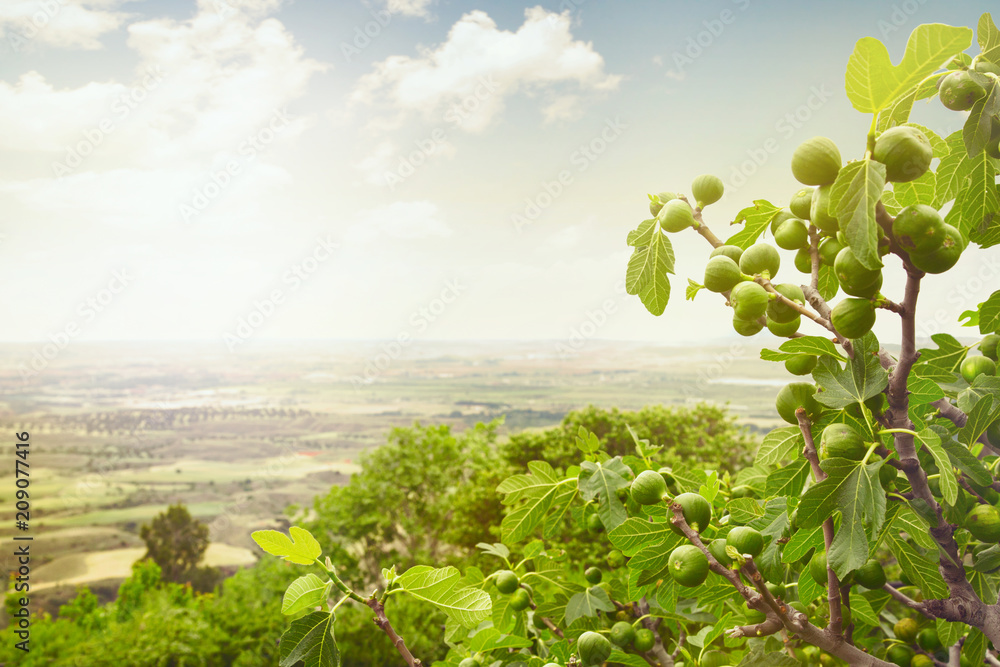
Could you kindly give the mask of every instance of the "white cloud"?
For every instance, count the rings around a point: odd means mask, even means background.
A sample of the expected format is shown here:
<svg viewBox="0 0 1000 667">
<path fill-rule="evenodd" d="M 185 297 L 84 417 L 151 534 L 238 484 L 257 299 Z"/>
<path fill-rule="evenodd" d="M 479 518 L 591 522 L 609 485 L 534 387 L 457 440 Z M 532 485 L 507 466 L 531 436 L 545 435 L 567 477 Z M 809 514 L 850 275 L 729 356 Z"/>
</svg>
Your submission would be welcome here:
<svg viewBox="0 0 1000 667">
<path fill-rule="evenodd" d="M 387 0 L 386 7 L 389 12 L 395 14 L 400 14 L 408 16 L 423 17 L 429 16 L 427 8 L 431 4 L 431 0 Z"/>
<path fill-rule="evenodd" d="M 428 201 L 412 201 L 408 202 L 395 202 L 391 204 L 359 213 L 357 222 L 348 229 L 345 238 L 345 246 L 356 250 L 360 247 L 388 239 L 409 241 L 433 237 L 442 238 L 451 236 L 452 230 L 438 218 L 440 213 L 436 204 Z"/>
<path fill-rule="evenodd" d="M 456 122 L 467 131 L 475 132 L 485 129 L 504 108 L 504 98 L 522 90 L 529 94 L 546 93 L 550 101 L 545 110 L 547 120 L 566 119 L 569 106 L 566 95 L 602 95 L 616 88 L 622 77 L 605 73 L 604 60 L 592 44 L 572 39 L 569 13 L 553 14 L 540 7 L 525 9 L 525 22 L 514 32 L 503 30 L 484 11 L 476 10 L 465 15 L 450 29 L 447 41 L 434 48 L 425 50 L 419 57 L 393 56 L 375 65 L 374 71 L 361 78 L 352 96 L 353 103 L 383 104 L 396 114 L 395 123 L 400 125 L 410 114 Z"/>
<path fill-rule="evenodd" d="M 106 9 L 121 3 L 116 1 L 81 0 L 6 0 L 0 4 L 0 37 L 6 46 L 16 51 L 28 50 L 37 44 L 69 49 L 95 50 L 102 48 L 100 36 L 119 28 L 126 18 L 126 14 Z"/>
</svg>

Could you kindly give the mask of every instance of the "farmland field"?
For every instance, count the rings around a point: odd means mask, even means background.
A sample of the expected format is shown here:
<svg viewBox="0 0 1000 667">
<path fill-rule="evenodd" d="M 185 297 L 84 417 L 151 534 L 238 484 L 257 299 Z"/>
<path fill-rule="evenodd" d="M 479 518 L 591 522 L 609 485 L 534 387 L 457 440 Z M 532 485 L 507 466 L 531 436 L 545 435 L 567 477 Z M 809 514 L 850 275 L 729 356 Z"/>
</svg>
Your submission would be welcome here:
<svg viewBox="0 0 1000 667">
<path fill-rule="evenodd" d="M 730 395 L 749 397 L 729 406 L 740 422 L 756 432 L 774 427 L 773 398 L 785 374 L 779 365 L 761 372 L 758 349 L 739 343 L 730 347 L 682 348 L 591 341 L 571 358 L 562 358 L 552 343 L 422 343 L 395 358 L 381 357 L 379 344 L 315 344 L 260 348 L 254 353 L 232 355 L 211 346 L 76 345 L 36 376 L 23 377 L 18 368 L 27 351 L 12 345 L 2 349 L 0 420 L 9 436 L 3 450 L 9 461 L 14 432 L 31 432 L 32 530 L 36 540 L 34 581 L 40 589 L 62 587 L 68 596 L 75 584 L 126 577 L 132 561 L 143 554 L 139 528 L 177 500 L 211 528 L 211 564 L 234 567 L 246 564 L 255 552 L 248 534 L 256 528 L 282 526 L 288 504 L 307 505 L 314 496 L 348 480 L 362 452 L 381 443 L 392 426 L 441 421 L 459 429 L 502 416 L 505 420 L 501 433 L 556 425 L 568 411 L 591 404 L 634 410 L 648 404 L 680 404 L 697 399 L 724 403 Z M 0 537 L 13 536 L 13 505 L 4 502 Z M 757 391 L 737 392 L 750 383 Z"/>
</svg>

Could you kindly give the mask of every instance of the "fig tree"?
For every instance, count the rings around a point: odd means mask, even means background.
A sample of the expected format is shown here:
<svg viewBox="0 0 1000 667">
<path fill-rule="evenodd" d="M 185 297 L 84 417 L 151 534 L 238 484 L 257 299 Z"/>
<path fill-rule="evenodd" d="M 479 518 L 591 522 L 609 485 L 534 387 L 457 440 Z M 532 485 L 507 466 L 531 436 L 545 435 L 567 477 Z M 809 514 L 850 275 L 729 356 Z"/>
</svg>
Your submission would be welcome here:
<svg viewBox="0 0 1000 667">
<path fill-rule="evenodd" d="M 699 208 L 703 208 L 716 202 L 723 196 L 724 190 L 724 185 L 720 178 L 713 175 L 702 175 L 695 178 L 691 187 L 693 196 Z"/>
<path fill-rule="evenodd" d="M 665 203 L 657 216 L 657 219 L 664 230 L 668 232 L 679 232 L 695 225 L 692 209 L 688 203 L 680 199 L 674 199 Z"/>
<path fill-rule="evenodd" d="M 854 339 L 861 338 L 871 330 L 876 320 L 876 314 L 874 305 L 870 300 L 853 297 L 847 297 L 834 306 L 831 313 L 831 320 L 834 327 L 845 338 Z"/>
<path fill-rule="evenodd" d="M 833 183 L 836 179 L 842 164 L 841 154 L 835 143 L 826 137 L 817 136 L 807 140 L 798 146 L 794 152 L 791 163 L 791 168 L 794 178 L 804 185 L 820 186 Z"/>
<path fill-rule="evenodd" d="M 898 126 L 887 130 L 876 139 L 873 154 L 875 160 L 885 165 L 887 182 L 908 182 L 917 179 L 927 171 L 933 157 L 933 151 L 929 141 L 924 133 L 914 127 Z"/>
<path fill-rule="evenodd" d="M 762 275 L 768 278 L 773 278 L 777 273 L 780 266 L 780 255 L 774 247 L 764 243 L 757 243 L 744 250 L 739 263 L 741 271 L 748 275 Z"/>
<path fill-rule="evenodd" d="M 896 217 L 892 225 L 892 233 L 898 244 L 907 252 L 921 254 L 933 251 L 941 246 L 945 238 L 945 224 L 937 210 L 930 206 L 921 204 L 905 207 Z"/>
<path fill-rule="evenodd" d="M 959 70 L 949 74 L 942 79 L 939 90 L 939 96 L 942 103 L 946 108 L 956 111 L 965 111 L 971 109 L 975 103 L 986 96 L 986 90 L 973 79 L 966 70 Z"/>
<path fill-rule="evenodd" d="M 742 280 L 742 274 L 738 264 L 729 257 L 722 255 L 718 255 L 710 258 L 706 265 L 704 279 L 706 289 L 718 293 L 729 291 Z"/>
</svg>

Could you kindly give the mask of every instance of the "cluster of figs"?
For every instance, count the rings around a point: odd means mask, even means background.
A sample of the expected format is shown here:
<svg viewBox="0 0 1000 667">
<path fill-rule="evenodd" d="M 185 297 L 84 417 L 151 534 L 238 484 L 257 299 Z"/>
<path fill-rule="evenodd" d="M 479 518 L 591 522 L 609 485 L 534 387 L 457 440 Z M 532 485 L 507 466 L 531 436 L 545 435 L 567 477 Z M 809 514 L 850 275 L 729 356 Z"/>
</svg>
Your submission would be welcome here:
<svg viewBox="0 0 1000 667">
<path fill-rule="evenodd" d="M 733 311 L 733 327 L 740 335 L 753 336 L 766 328 L 780 338 L 796 334 L 801 323 L 801 312 L 762 286 L 763 279 L 770 282 L 775 292 L 800 305 L 806 305 L 803 291 L 799 284 L 774 282 L 782 263 L 778 248 L 795 252 L 794 267 L 802 273 L 811 274 L 813 267 L 811 232 L 818 235 L 817 256 L 819 263 L 833 268 L 841 288 L 847 296 L 833 307 L 831 320 L 838 333 L 848 339 L 859 338 L 872 329 L 883 280 L 881 269 L 864 267 L 852 250 L 835 212 L 830 209 L 832 187 L 842 167 L 842 156 L 833 141 L 825 137 L 813 137 L 796 148 L 790 165 L 794 177 L 805 186 L 793 195 L 787 208 L 778 211 L 769 222 L 775 245 L 759 242 L 745 249 L 734 245 L 721 245 L 712 250 L 704 271 L 704 288 L 725 295 Z M 907 253 L 913 266 L 927 273 L 940 274 L 955 266 L 967 244 L 959 229 L 945 222 L 936 209 L 917 203 L 899 211 L 890 231 L 898 247 Z M 872 158 L 885 166 L 888 182 L 901 183 L 916 180 L 928 170 L 934 154 L 927 136 L 915 126 L 897 126 L 882 133 L 875 141 Z M 666 232 L 676 232 L 698 225 L 688 201 L 668 191 L 653 197 L 649 208 Z M 716 202 L 723 196 L 724 186 L 720 178 L 704 174 L 692 181 L 692 195 L 699 209 Z M 880 228 L 879 252 L 882 256 L 889 252 L 890 240 Z"/>
<path fill-rule="evenodd" d="M 954 71 L 941 79 L 938 85 L 939 99 L 946 108 L 956 111 L 968 111 L 987 96 L 988 92 L 986 88 L 981 82 L 986 81 L 985 76 L 990 74 L 1000 77 L 1000 66 L 988 61 L 979 59 L 975 64 L 972 70 L 963 69 Z M 991 135 L 985 149 L 987 154 L 996 159 L 1000 159 L 1000 122 L 994 117 L 992 122 Z"/>
</svg>

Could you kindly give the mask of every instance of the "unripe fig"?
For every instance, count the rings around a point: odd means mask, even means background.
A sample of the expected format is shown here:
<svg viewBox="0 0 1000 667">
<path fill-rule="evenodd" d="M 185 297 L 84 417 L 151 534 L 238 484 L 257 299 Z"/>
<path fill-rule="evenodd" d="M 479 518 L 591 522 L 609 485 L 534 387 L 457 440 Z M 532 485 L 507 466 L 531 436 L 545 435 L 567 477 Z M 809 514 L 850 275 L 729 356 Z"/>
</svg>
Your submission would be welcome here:
<svg viewBox="0 0 1000 667">
<path fill-rule="evenodd" d="M 886 576 L 881 564 L 876 559 L 869 559 L 865 564 L 854 572 L 856 582 L 865 587 L 871 589 L 880 589 L 886 584 Z"/>
<path fill-rule="evenodd" d="M 821 459 L 837 457 L 857 461 L 862 460 L 868 450 L 868 446 L 862 437 L 851 426 L 841 423 L 829 424 L 823 431 L 820 442 L 819 455 Z"/>
<path fill-rule="evenodd" d="M 812 260 L 810 252 L 808 249 L 799 249 L 794 256 L 794 264 L 797 270 L 802 273 L 811 274 Z"/>
<path fill-rule="evenodd" d="M 772 279 L 777 273 L 780 266 L 780 255 L 774 247 L 764 243 L 757 243 L 744 250 L 739 263 L 741 271 L 748 275 L 762 275 Z"/>
<path fill-rule="evenodd" d="M 849 247 L 843 247 L 834 261 L 834 269 L 841 286 L 846 285 L 858 289 L 870 286 L 876 282 L 880 274 L 878 269 L 869 269 L 864 266 Z"/>
<path fill-rule="evenodd" d="M 586 631 L 577 639 L 577 651 L 582 663 L 583 667 L 595 667 L 604 663 L 610 656 L 613 648 L 609 639 L 599 633 L 591 631 Z"/>
<path fill-rule="evenodd" d="M 742 274 L 737 263 L 723 255 L 718 255 L 709 259 L 705 269 L 704 284 L 706 288 L 713 292 L 720 293 L 728 291 L 737 285 L 742 279 Z"/>
<path fill-rule="evenodd" d="M 828 585 L 827 560 L 826 551 L 817 551 L 810 560 L 808 566 L 810 574 L 816 582 L 823 586 Z"/>
<path fill-rule="evenodd" d="M 799 318 L 799 312 L 793 308 L 784 303 L 779 299 L 773 299 L 767 305 L 766 314 L 769 318 L 778 323 L 787 323 Z M 773 286 L 774 290 L 786 298 L 801 305 L 805 305 L 805 299 L 804 294 L 800 286 L 790 283 L 782 283 Z"/>
<path fill-rule="evenodd" d="M 695 531 L 701 533 L 709 524 L 712 517 L 712 508 L 708 501 L 698 493 L 685 492 L 678 495 L 674 498 L 674 502 L 680 504 L 683 516 L 688 525 Z M 675 533 L 683 535 L 683 531 L 671 522 L 670 526 Z"/>
<path fill-rule="evenodd" d="M 839 230 L 839 222 L 833 212 L 829 210 L 830 205 L 832 185 L 825 185 L 815 189 L 813 192 L 810 214 L 810 220 L 814 226 L 827 234 L 831 235 L 836 234 Z"/>
<path fill-rule="evenodd" d="M 734 310 L 736 317 L 745 320 L 754 320 L 764 315 L 768 305 L 769 299 L 767 291 L 759 284 L 749 281 L 745 281 L 736 285 L 730 293 L 729 301 Z"/>
<path fill-rule="evenodd" d="M 735 331 L 742 336 L 749 337 L 753 336 L 759 333 L 763 330 L 764 326 L 759 320 L 759 319 L 747 320 L 734 316 L 733 321 L 733 326 Z"/>
<path fill-rule="evenodd" d="M 650 200 L 649 210 L 654 217 L 657 216 L 666 202 L 676 199 L 677 195 L 675 193 L 666 191 L 660 193 Z"/>
<path fill-rule="evenodd" d="M 780 225 L 782 223 L 787 220 L 796 219 L 796 217 L 789 208 L 785 208 L 776 212 L 769 222 L 769 231 L 773 234 Z"/>
<path fill-rule="evenodd" d="M 980 375 L 997 375 L 997 363 L 985 356 L 969 356 L 964 359 L 960 367 L 961 374 L 968 383 L 972 384 L 976 377 Z"/>
<path fill-rule="evenodd" d="M 509 595 L 519 588 L 519 580 L 516 574 L 509 570 L 502 570 L 497 573 L 496 584 L 497 588 L 501 594 Z"/>
<path fill-rule="evenodd" d="M 873 159 L 885 165 L 887 182 L 908 182 L 917 179 L 927 171 L 933 158 L 933 149 L 925 134 L 916 128 L 907 126 L 897 126 L 886 131 L 877 138 L 873 152 Z"/>
<path fill-rule="evenodd" d="M 789 424 L 797 425 L 798 421 L 795 413 L 797 408 L 803 407 L 811 420 L 821 416 L 824 407 L 815 400 L 816 387 L 812 383 L 800 382 L 794 382 L 788 384 L 779 391 L 776 398 L 776 409 L 780 417 Z"/>
<path fill-rule="evenodd" d="M 662 228 L 668 232 L 679 232 L 695 225 L 692 209 L 688 203 L 679 199 L 675 199 L 665 203 L 663 207 L 658 214 L 657 218 Z"/>
<path fill-rule="evenodd" d="M 789 204 L 789 208 L 794 215 L 799 219 L 810 220 L 810 215 L 812 196 L 812 188 L 807 187 L 800 190 L 793 196 Z"/>
<path fill-rule="evenodd" d="M 758 531 L 752 528 L 744 526 L 737 526 L 730 531 L 727 536 L 727 545 L 734 547 L 739 554 L 748 554 L 752 557 L 758 556 L 764 548 L 764 542 L 762 534 Z"/>
<path fill-rule="evenodd" d="M 991 73 L 1000 77 L 1000 65 L 984 59 L 979 59 L 974 66 L 974 70 L 981 73 Z"/>
<path fill-rule="evenodd" d="M 945 239 L 945 224 L 937 210 L 928 205 L 918 204 L 904 208 L 896 217 L 892 225 L 892 233 L 898 244 L 907 252 L 921 254 L 931 252 L 939 248 Z"/>
<path fill-rule="evenodd" d="M 695 178 L 692 184 L 692 194 L 699 208 L 703 208 L 716 202 L 723 196 L 724 190 L 724 185 L 720 178 L 713 175 L 702 175 Z"/>
<path fill-rule="evenodd" d="M 982 355 L 991 359 L 996 363 L 998 360 L 998 343 L 1000 343 L 1000 335 L 996 334 L 988 334 L 979 342 L 979 348 Z"/>
<path fill-rule="evenodd" d="M 633 500 L 640 505 L 653 505 L 659 503 L 667 492 L 667 487 L 663 478 L 657 471 L 647 470 L 640 473 L 636 476 L 631 485 L 631 495 Z"/>
<path fill-rule="evenodd" d="M 807 247 L 809 243 L 808 229 L 805 222 L 799 219 L 793 218 L 781 223 L 774 232 L 774 237 L 776 245 L 783 249 L 790 250 L 795 250 Z"/>
<path fill-rule="evenodd" d="M 848 295 L 867 299 L 871 299 L 879 293 L 883 284 L 883 277 L 880 271 L 876 280 L 873 284 L 862 287 L 857 286 L 852 283 L 841 284 L 843 291 Z"/>
<path fill-rule="evenodd" d="M 958 229 L 944 222 L 945 237 L 940 247 L 928 253 L 910 253 L 910 261 L 917 268 L 929 274 L 940 274 L 955 266 L 966 246 L 966 241 Z"/>
<path fill-rule="evenodd" d="M 791 168 L 793 175 L 801 184 L 818 186 L 834 183 L 842 165 L 842 159 L 839 150 L 832 140 L 825 137 L 814 137 L 799 145 L 793 154 Z"/>
<path fill-rule="evenodd" d="M 971 109 L 974 104 L 986 95 L 986 90 L 980 85 L 974 81 L 967 71 L 960 70 L 951 73 L 944 77 L 940 84 L 939 93 L 940 100 L 946 108 L 957 111 L 965 111 Z"/>
<path fill-rule="evenodd" d="M 726 551 L 727 541 L 725 538 L 715 538 L 708 546 L 709 551 L 716 560 L 722 565 L 727 567 L 733 563 L 732 559 L 728 555 Z"/>
<path fill-rule="evenodd" d="M 784 362 L 785 367 L 788 372 L 794 375 L 802 376 L 809 375 L 816 367 L 818 363 L 818 357 L 814 355 L 799 354 Z"/>
<path fill-rule="evenodd" d="M 870 300 L 852 297 L 847 297 L 839 302 L 833 309 L 831 315 L 831 321 L 837 331 L 843 336 L 850 339 L 860 338 L 871 330 L 876 320 L 876 314 L 874 305 Z"/>
<path fill-rule="evenodd" d="M 769 316 L 766 320 L 766 326 L 773 335 L 780 337 L 790 337 L 797 332 L 801 324 L 801 318 L 797 314 L 794 319 L 788 322 L 779 322 L 772 320 Z"/>
<path fill-rule="evenodd" d="M 838 241 L 835 237 L 830 237 L 822 241 L 819 245 L 818 250 L 821 263 L 828 266 L 834 266 L 837 255 L 845 246 Z"/>
<path fill-rule="evenodd" d="M 743 249 L 738 246 L 732 245 L 723 245 L 713 249 L 709 256 L 710 258 L 722 255 L 728 257 L 738 264 L 743 253 Z"/>
<path fill-rule="evenodd" d="M 672 551 L 668 559 L 668 570 L 672 578 L 681 585 L 687 587 L 698 587 L 706 580 L 709 570 L 709 564 L 707 558 L 699 548 L 690 544 L 685 544 L 677 547 Z"/>
</svg>

